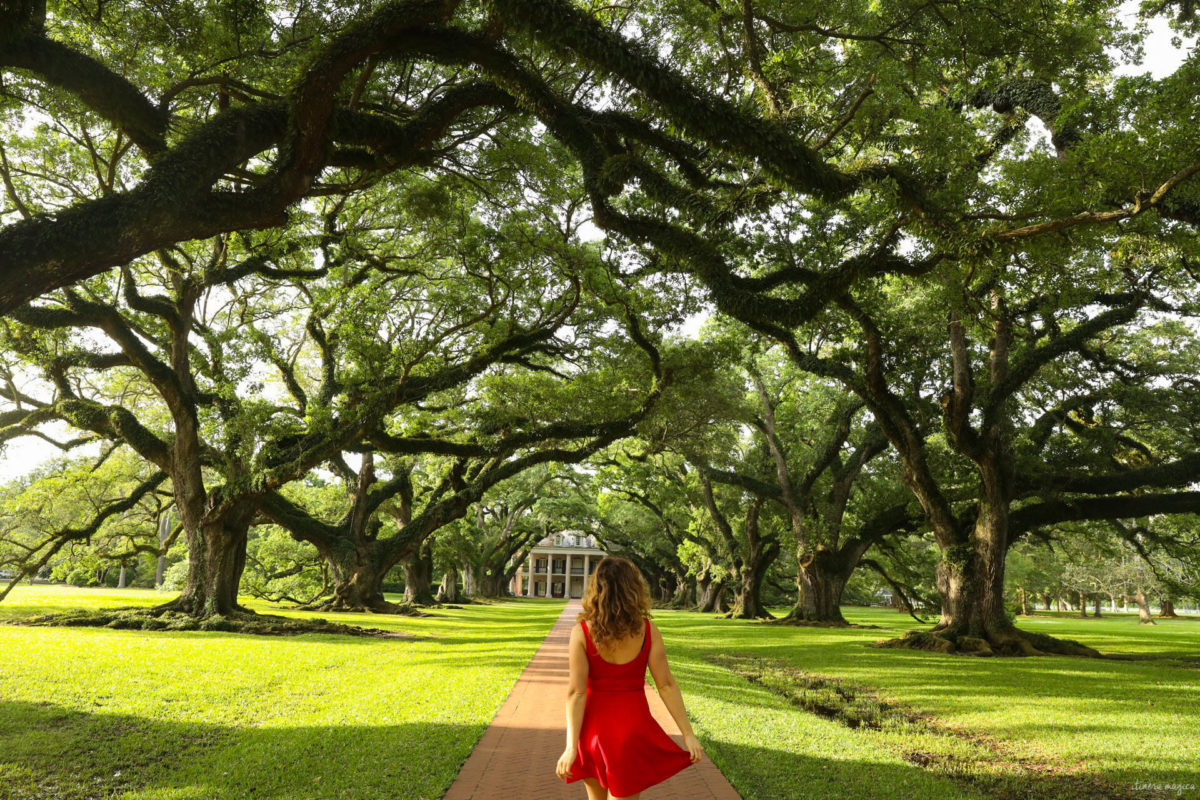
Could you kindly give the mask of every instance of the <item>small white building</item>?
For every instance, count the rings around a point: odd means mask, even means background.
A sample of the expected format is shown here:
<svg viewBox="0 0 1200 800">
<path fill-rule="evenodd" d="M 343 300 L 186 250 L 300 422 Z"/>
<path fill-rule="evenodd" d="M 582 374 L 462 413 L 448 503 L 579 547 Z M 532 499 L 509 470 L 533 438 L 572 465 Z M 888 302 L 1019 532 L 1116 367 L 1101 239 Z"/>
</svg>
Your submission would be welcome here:
<svg viewBox="0 0 1200 800">
<path fill-rule="evenodd" d="M 586 586 L 586 582 L 606 553 L 598 547 L 594 536 L 578 531 L 564 531 L 544 538 L 531 550 L 528 558 L 518 569 L 509 588 L 514 595 L 531 597 L 582 598 Z"/>
</svg>

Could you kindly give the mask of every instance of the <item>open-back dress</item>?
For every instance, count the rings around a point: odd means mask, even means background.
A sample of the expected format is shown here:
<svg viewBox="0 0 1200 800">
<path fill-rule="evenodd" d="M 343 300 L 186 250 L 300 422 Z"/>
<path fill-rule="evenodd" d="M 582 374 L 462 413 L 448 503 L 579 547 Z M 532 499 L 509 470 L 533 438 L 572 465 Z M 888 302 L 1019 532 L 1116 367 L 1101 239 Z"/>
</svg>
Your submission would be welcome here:
<svg viewBox="0 0 1200 800">
<path fill-rule="evenodd" d="M 569 783 L 585 778 L 596 778 L 615 798 L 634 795 L 672 776 L 691 764 L 690 754 L 678 746 L 652 716 L 645 693 L 645 679 L 650 647 L 650 622 L 646 620 L 642 648 L 633 660 L 624 664 L 614 664 L 601 658 L 585 622 L 581 620 L 589 667 L 587 698 L 575 760 L 572 765 Z"/>
</svg>

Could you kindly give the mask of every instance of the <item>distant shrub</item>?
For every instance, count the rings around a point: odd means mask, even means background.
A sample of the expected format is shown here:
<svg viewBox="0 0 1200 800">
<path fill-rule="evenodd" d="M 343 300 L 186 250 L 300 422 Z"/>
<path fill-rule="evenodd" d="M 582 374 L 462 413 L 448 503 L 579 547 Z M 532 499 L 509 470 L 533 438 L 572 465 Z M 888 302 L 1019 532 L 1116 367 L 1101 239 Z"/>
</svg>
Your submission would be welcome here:
<svg viewBox="0 0 1200 800">
<path fill-rule="evenodd" d="M 96 586 L 100 584 L 97 575 L 97 571 L 88 565 L 80 564 L 71 569 L 62 579 L 67 583 L 74 586 L 85 587 Z"/>
</svg>

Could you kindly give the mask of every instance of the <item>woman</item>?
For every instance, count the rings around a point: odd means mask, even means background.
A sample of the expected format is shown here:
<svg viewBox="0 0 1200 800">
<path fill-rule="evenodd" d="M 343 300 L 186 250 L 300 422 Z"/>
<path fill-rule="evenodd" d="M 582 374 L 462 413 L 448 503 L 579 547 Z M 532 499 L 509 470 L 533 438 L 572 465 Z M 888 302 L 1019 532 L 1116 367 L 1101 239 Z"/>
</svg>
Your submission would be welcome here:
<svg viewBox="0 0 1200 800">
<path fill-rule="evenodd" d="M 570 674 L 567 701 L 567 745 L 557 764 L 556 773 L 568 783 L 584 780 L 590 800 L 638 799 L 642 791 L 699 761 L 703 752 L 687 718 L 680 690 L 671 675 L 659 629 L 650 620 L 650 598 L 647 583 L 632 561 L 611 555 L 600 561 L 588 585 L 569 643 Z M 647 663 L 664 704 L 683 733 L 686 750 L 680 749 L 651 716 L 644 689 Z"/>
</svg>

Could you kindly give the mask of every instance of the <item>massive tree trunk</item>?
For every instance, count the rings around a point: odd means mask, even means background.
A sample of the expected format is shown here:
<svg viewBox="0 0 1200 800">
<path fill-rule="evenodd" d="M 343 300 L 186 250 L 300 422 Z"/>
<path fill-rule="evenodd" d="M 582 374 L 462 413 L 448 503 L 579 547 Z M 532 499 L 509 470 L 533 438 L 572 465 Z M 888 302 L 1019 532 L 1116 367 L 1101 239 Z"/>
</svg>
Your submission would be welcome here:
<svg viewBox="0 0 1200 800">
<path fill-rule="evenodd" d="M 731 618 L 758 619 L 774 617 L 763 607 L 761 600 L 761 589 L 767 571 L 778 556 L 780 549 L 777 539 L 773 537 L 761 537 L 759 530 L 759 516 L 762 502 L 761 498 L 756 497 L 751 502 L 747 512 L 746 527 L 748 545 L 746 558 L 738 570 L 740 580 L 737 586 L 737 593 L 729 614 Z"/>
<path fill-rule="evenodd" d="M 893 646 L 908 646 L 984 655 L 1034 655 L 1048 653 L 1097 657 L 1097 651 L 1077 642 L 1019 630 L 1007 617 L 1004 602 L 1004 579 L 1008 540 L 1010 500 L 1008 494 L 1010 466 L 1000 433 L 994 431 L 992 436 L 975 444 L 975 459 L 979 469 L 981 494 L 975 518 L 964 536 L 962 530 L 934 530 L 942 550 L 936 573 L 936 583 L 942 603 L 941 617 L 930 633 L 913 632 L 902 639 L 889 642 Z"/>
<path fill-rule="evenodd" d="M 436 596 L 436 601 L 440 603 L 456 603 L 459 599 L 459 575 L 457 566 L 451 565 L 445 571 Z"/>
<path fill-rule="evenodd" d="M 397 605 L 386 600 L 382 585 L 388 570 L 377 568 L 374 564 L 359 562 L 339 570 L 333 570 L 337 580 L 333 598 L 319 606 L 320 610 L 333 611 L 360 611 L 367 610 L 379 613 L 391 613 L 398 609 Z"/>
<path fill-rule="evenodd" d="M 751 503 L 748 515 L 747 528 L 749 546 L 746 559 L 738 570 L 740 579 L 736 588 L 737 592 L 729 614 L 730 618 L 757 619 L 770 619 L 774 617 L 764 608 L 761 599 L 761 590 L 767 571 L 778 556 L 780 549 L 778 542 L 774 537 L 760 537 L 758 533 L 758 515 L 761 501 L 757 499 Z"/>
<path fill-rule="evenodd" d="M 668 573 L 662 573 L 658 576 L 657 583 L 657 601 L 664 605 L 669 603 L 674 594 L 674 585 L 673 576 Z"/>
<path fill-rule="evenodd" d="M 802 563 L 797 574 L 797 582 L 800 590 L 797 604 L 787 616 L 792 619 L 835 624 L 848 624 L 840 609 L 841 599 L 851 572 L 837 554 L 821 549 L 806 563 Z"/>
<path fill-rule="evenodd" d="M 1079 602 L 1079 615 L 1083 618 L 1087 618 L 1086 598 L 1083 592 L 1079 590 L 1078 594 Z"/>
<path fill-rule="evenodd" d="M 1008 426 L 1000 417 L 978 432 L 971 426 L 975 384 L 964 326 L 957 312 L 952 312 L 949 327 L 953 385 L 943 404 L 944 425 L 949 443 L 975 463 L 980 484 L 975 521 L 965 524 L 948 513 L 932 521 L 942 551 L 935 579 L 942 602 L 942 614 L 931 634 L 959 651 L 984 654 L 1029 655 L 1040 652 L 1030 639 L 1036 638 L 1019 631 L 1006 616 L 1004 604 L 1004 578 L 1012 497 L 1013 466 Z M 1002 314 L 998 316 L 988 365 L 993 383 L 1001 382 L 1007 374 L 1010 331 Z M 993 303 L 1002 311 L 1003 298 L 996 296 Z M 1040 643 L 1052 641 L 1049 637 L 1037 636 Z"/>
<path fill-rule="evenodd" d="M 887 387 L 881 333 L 870 319 L 860 316 L 867 341 L 868 377 L 865 396 L 899 455 L 903 466 L 902 479 L 921 504 L 941 551 L 935 579 L 942 603 L 941 618 L 931 632 L 913 632 L 886 645 L 980 654 L 1029 655 L 1044 653 L 1098 656 L 1097 651 L 1075 642 L 1019 630 L 1004 613 L 1004 579 L 1015 479 L 1010 418 L 1005 410 L 983 409 L 977 402 L 972 352 L 960 313 L 953 309 L 948 320 L 951 389 L 941 397 L 943 430 L 951 447 L 975 465 L 978 485 L 974 519 L 957 512 L 948 493 L 930 466 L 926 451 L 926 434 L 917 428 L 903 401 Z M 992 294 L 992 333 L 986 365 L 988 385 L 995 391 L 1007 384 L 1014 389 L 1019 383 L 1010 383 L 1009 350 L 1012 340 L 1012 320 L 1001 292 Z M 986 395 L 986 405 L 1004 402 L 1006 395 Z"/>
<path fill-rule="evenodd" d="M 513 528 L 523 509 L 532 505 L 519 507 L 510 517 L 501 533 L 499 540 L 484 550 L 477 569 L 476 592 L 482 597 L 497 598 L 511 595 L 511 584 L 520 568 L 529 557 L 530 543 L 538 534 L 531 532 L 517 533 Z M 479 526 L 483 528 L 481 513 Z"/>
<path fill-rule="evenodd" d="M 402 607 L 387 600 L 383 590 L 383 581 L 396 562 L 394 554 L 389 557 L 387 548 L 378 547 L 375 540 L 361 540 L 354 542 L 335 540 L 331 543 L 322 542 L 316 546 L 329 566 L 334 582 L 334 597 L 311 606 L 315 610 L 334 612 L 353 612 L 398 613 Z"/>
<path fill-rule="evenodd" d="M 468 562 L 464 562 L 460 570 L 463 582 L 462 591 L 468 596 L 475 596 L 478 592 L 477 582 L 473 565 Z"/>
<path fill-rule="evenodd" d="M 185 587 L 177 599 L 155 610 L 179 611 L 195 617 L 227 616 L 252 612 L 236 603 L 246 559 L 247 533 L 260 505 L 260 498 L 237 493 L 231 487 L 246 477 L 244 464 L 230 466 L 225 475 L 226 485 L 210 490 L 206 488 L 201 466 L 203 453 L 195 396 L 196 389 L 189 359 L 189 336 L 194 308 L 201 289 L 177 283 L 179 320 L 172 326 L 171 365 L 179 380 L 178 388 L 169 389 L 165 395 L 174 424 L 174 438 L 169 451 L 169 463 L 159 463 L 171 476 L 176 510 L 184 527 L 188 548 L 188 572 Z"/>
<path fill-rule="evenodd" d="M 944 550 L 937 569 L 937 586 L 942 599 L 942 614 L 931 635 L 953 645 L 951 651 L 991 655 L 1035 655 L 1045 653 L 1098 657 L 1096 650 L 1076 642 L 1018 630 L 1006 616 L 1004 604 L 1004 572 L 1007 543 L 1008 504 L 983 501 L 968 542 Z"/>
<path fill-rule="evenodd" d="M 255 510 L 253 504 L 244 503 L 239 508 L 216 519 L 203 522 L 198 531 L 187 531 L 189 555 L 187 580 L 181 595 L 175 600 L 157 608 L 161 610 L 178 611 L 197 617 L 227 616 L 250 611 L 237 603 L 238 591 L 246 560 L 247 533 Z"/>
<path fill-rule="evenodd" d="M 675 608 L 685 608 L 694 604 L 695 600 L 695 581 L 677 571 L 673 572 L 676 581 L 674 594 L 669 604 Z"/>
<path fill-rule="evenodd" d="M 706 506 L 723 540 L 731 561 L 727 585 L 736 592 L 733 608 L 728 609 L 728 616 L 735 618 L 757 618 L 768 616 L 761 605 L 760 594 L 765 572 L 779 552 L 777 540 L 773 537 L 759 537 L 759 519 L 763 498 L 754 494 L 749 502 L 745 519 L 746 545 L 743 549 L 734 534 L 731 524 L 717 505 L 710 478 L 706 475 L 701 478 Z M 707 610 L 707 603 L 702 602 L 702 610 Z M 724 599 L 719 596 L 715 599 L 720 603 Z"/>
<path fill-rule="evenodd" d="M 1094 601 L 1094 608 L 1093 617 L 1098 618 L 1102 616 L 1101 611 L 1101 597 L 1099 594 L 1095 594 L 1093 599 Z"/>
<path fill-rule="evenodd" d="M 932 632 L 955 642 L 965 638 L 965 649 L 976 651 L 992 651 L 991 642 L 1011 643 L 1012 649 L 1018 652 L 1023 650 L 1020 638 L 1004 613 L 1003 596 L 1003 542 L 996 539 L 1004 532 L 1000 519 L 984 510 L 980 515 L 969 543 L 945 549 L 937 566 L 936 583 L 942 599 L 941 617 Z"/>
<path fill-rule="evenodd" d="M 891 526 L 890 521 L 870 534 L 860 533 L 847 539 L 836 550 L 819 546 L 814 553 L 798 553 L 797 585 L 799 593 L 796 605 L 788 614 L 787 619 L 841 625 L 848 624 L 840 609 L 842 596 L 849 579 L 875 540 L 874 533 Z M 902 594 L 894 589 L 893 599 L 898 611 L 909 611 Z"/>
<path fill-rule="evenodd" d="M 505 571 L 491 567 L 484 567 L 477 587 L 479 595 L 486 598 L 499 598 L 507 595 L 509 578 Z"/>
<path fill-rule="evenodd" d="M 715 579 L 706 576 L 697 581 L 700 589 L 697 607 L 698 611 L 707 613 L 723 611 L 726 607 L 725 599 L 726 583 L 724 579 Z"/>
<path fill-rule="evenodd" d="M 1173 604 L 1173 600 L 1169 597 L 1162 599 L 1159 616 L 1163 618 L 1178 618 Z"/>
<path fill-rule="evenodd" d="M 405 602 L 416 605 L 430 605 L 436 602 L 432 589 L 433 563 L 432 551 L 433 539 L 425 539 L 417 551 L 403 561 L 405 577 Z"/>
<path fill-rule="evenodd" d="M 289 531 L 295 539 L 313 544 L 326 562 L 334 585 L 332 598 L 309 605 L 312 610 L 339 612 L 405 613 L 408 609 L 404 605 L 387 601 L 383 591 L 383 584 L 391 570 L 406 557 L 418 549 L 415 539 L 423 533 L 407 528 L 412 520 L 412 493 L 408 472 L 400 471 L 386 483 L 377 483 L 373 453 L 364 453 L 359 471 L 355 473 L 344 463 L 335 466 L 346 481 L 351 504 L 344 516 L 334 524 L 315 517 L 277 492 L 269 494 L 263 500 L 262 511 L 268 518 Z M 390 510 L 396 521 L 398 531 L 389 537 L 381 538 L 382 524 L 378 514 L 380 503 L 393 498 L 396 505 Z"/>
</svg>

